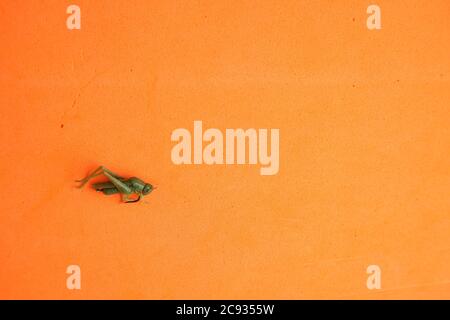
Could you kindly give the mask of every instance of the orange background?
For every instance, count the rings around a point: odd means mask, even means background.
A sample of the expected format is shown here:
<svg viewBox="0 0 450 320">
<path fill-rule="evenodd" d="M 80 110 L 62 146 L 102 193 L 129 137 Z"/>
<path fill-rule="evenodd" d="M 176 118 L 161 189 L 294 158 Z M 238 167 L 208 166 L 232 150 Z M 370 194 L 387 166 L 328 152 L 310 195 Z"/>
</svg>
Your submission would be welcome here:
<svg viewBox="0 0 450 320">
<path fill-rule="evenodd" d="M 366 24 L 368 1 L 52 1 L 9 1 L 0 2 L 0 106 L 0 158 L 2 195 L 0 221 L 0 299 L 62 298 L 213 299 L 263 298 L 272 299 L 337 298 L 450 298 L 450 80 L 450 2 L 446 0 L 420 1 L 375 1 L 381 8 L 382 30 L 368 31 Z M 203 128 L 280 128 L 280 170 L 277 176 L 260 176 L 259 166 L 177 166 L 171 163 L 171 132 L 178 127 L 192 129 L 194 120 L 203 120 Z M 105 197 L 89 188 L 78 190 L 73 182 L 101 164 L 122 175 L 136 175 L 158 186 L 157 190 L 138 204 L 120 204 L 119 197 Z M 382 267 L 382 290 L 366 289 L 366 267 L 372 263 Z M 82 290 L 66 290 L 66 267 L 71 264 L 81 265 Z M 81 7 L 81 30 L 66 29 L 66 7 L 74 2 Z"/>
</svg>

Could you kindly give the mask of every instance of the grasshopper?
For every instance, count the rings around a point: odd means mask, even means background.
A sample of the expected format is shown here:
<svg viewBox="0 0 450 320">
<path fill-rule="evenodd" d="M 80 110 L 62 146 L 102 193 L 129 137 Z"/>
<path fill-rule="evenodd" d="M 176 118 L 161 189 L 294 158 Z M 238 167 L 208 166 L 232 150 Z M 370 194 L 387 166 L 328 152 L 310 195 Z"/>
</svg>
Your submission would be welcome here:
<svg viewBox="0 0 450 320">
<path fill-rule="evenodd" d="M 127 179 L 119 176 L 103 166 L 100 166 L 90 174 L 83 179 L 75 181 L 81 184 L 77 188 L 82 188 L 91 178 L 104 174 L 110 181 L 95 183 L 91 186 L 98 191 L 106 195 L 121 194 L 122 198 L 122 202 L 127 203 L 138 202 L 141 198 L 141 197 L 150 194 L 155 188 L 151 184 L 147 183 L 136 177 L 131 177 Z M 138 198 L 131 198 L 134 194 Z"/>
</svg>

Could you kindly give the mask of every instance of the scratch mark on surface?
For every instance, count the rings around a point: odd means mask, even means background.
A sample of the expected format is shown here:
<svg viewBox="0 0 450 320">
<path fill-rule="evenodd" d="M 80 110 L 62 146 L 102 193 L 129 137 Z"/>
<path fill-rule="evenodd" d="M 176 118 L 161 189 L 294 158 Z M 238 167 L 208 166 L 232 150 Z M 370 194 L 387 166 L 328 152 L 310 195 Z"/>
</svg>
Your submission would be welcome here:
<svg viewBox="0 0 450 320">
<path fill-rule="evenodd" d="M 67 116 L 67 113 L 73 111 L 77 105 L 78 101 L 85 89 L 86 89 L 100 76 L 108 72 L 109 68 L 107 68 L 107 69 L 101 72 L 96 72 L 84 85 L 80 87 L 75 97 L 72 102 L 71 108 L 67 110 L 67 108 L 64 112 L 62 117 L 62 121 L 64 121 L 66 116 Z"/>
</svg>

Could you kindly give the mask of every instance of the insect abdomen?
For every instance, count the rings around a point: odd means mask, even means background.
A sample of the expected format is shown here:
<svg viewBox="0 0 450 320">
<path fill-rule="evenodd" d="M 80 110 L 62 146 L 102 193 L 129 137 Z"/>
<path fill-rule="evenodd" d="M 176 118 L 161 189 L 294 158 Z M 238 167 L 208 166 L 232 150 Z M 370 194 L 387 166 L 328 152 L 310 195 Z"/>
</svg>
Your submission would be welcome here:
<svg viewBox="0 0 450 320">
<path fill-rule="evenodd" d="M 111 195 L 119 193 L 118 189 L 116 188 L 105 188 L 101 190 L 99 190 L 97 191 L 101 191 L 106 195 Z"/>
</svg>

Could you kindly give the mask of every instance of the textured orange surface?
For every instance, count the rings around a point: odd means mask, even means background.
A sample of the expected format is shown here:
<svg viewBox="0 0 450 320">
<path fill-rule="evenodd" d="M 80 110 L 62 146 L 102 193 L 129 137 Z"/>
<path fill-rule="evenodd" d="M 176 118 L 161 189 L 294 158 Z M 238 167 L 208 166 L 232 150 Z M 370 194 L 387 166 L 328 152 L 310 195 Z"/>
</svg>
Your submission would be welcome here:
<svg viewBox="0 0 450 320">
<path fill-rule="evenodd" d="M 368 1 L 75 1 L 81 7 L 82 29 L 70 31 L 65 26 L 67 1 L 7 1 L 0 2 L 0 146 L 0 181 L 2 192 L 0 207 L 0 298 L 50 299 L 109 298 L 165 299 L 262 298 L 272 299 L 333 298 L 450 298 L 450 2 L 446 0 L 418 1 L 376 1 L 382 11 L 382 30 L 368 31 L 366 24 Z M 280 172 L 274 176 L 261 176 L 255 166 L 175 166 L 170 159 L 172 130 L 182 127 L 192 129 L 193 120 L 202 120 L 206 128 L 280 128 Z M 159 187 L 140 204 L 120 204 L 118 197 L 105 197 L 88 188 L 79 191 L 72 182 L 101 164 L 123 175 L 138 175 Z M 81 265 L 82 290 L 66 289 L 66 267 L 71 264 Z M 372 263 L 382 267 L 382 290 L 368 290 L 366 269 Z"/>
</svg>

